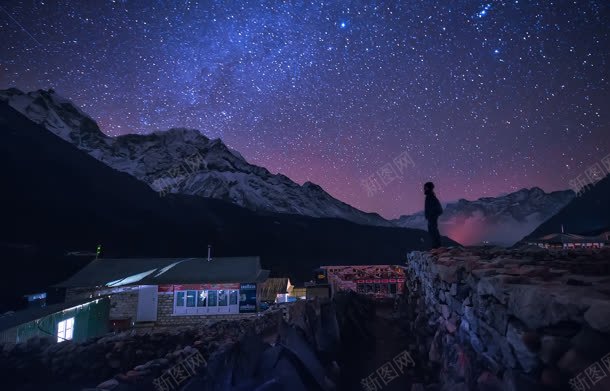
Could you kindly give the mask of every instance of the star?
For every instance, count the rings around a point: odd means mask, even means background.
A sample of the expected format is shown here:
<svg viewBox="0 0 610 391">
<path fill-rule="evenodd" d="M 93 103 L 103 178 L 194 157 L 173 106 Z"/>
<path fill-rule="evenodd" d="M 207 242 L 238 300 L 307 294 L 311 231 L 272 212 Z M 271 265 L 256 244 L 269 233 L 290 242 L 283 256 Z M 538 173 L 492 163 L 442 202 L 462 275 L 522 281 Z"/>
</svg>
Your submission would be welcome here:
<svg viewBox="0 0 610 391">
<path fill-rule="evenodd" d="M 337 198 L 355 207 L 391 218 L 421 209 L 421 184 L 432 179 L 445 201 L 496 195 L 525 187 L 539 186 L 547 190 L 569 189 L 569 181 L 610 153 L 610 122 L 605 97 L 610 85 L 605 69 L 610 51 L 610 37 L 605 24 L 608 6 L 600 0 L 573 2 L 534 2 L 512 1 L 450 2 L 443 8 L 430 2 L 390 2 L 381 6 L 363 2 L 350 3 L 349 10 L 342 2 L 175 2 L 153 1 L 82 2 L 76 9 L 70 2 L 32 2 L 17 0 L 1 5 L 0 22 L 3 43 L 0 88 L 16 87 L 25 91 L 53 88 L 93 118 L 107 135 L 145 134 L 174 127 L 192 127 L 211 139 L 220 138 L 252 163 L 300 182 L 313 181 Z M 360 184 L 393 168 L 399 176 L 371 198 Z M 412 160 L 407 169 L 396 171 L 395 163 L 406 151 Z"/>
</svg>

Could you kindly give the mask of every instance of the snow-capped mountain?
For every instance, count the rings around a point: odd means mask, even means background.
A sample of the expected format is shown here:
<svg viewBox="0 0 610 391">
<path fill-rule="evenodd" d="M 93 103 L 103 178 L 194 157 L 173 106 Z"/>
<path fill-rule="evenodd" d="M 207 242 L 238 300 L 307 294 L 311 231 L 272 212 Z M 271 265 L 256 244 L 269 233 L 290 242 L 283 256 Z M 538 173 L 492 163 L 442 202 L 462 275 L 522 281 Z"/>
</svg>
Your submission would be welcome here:
<svg viewBox="0 0 610 391">
<path fill-rule="evenodd" d="M 447 204 L 439 220 L 439 227 L 442 234 L 448 236 L 462 244 L 466 245 L 485 244 L 512 245 L 554 215 L 572 200 L 576 195 L 570 190 L 546 193 L 540 188 L 535 187 L 530 189 L 524 189 L 499 197 L 487 197 L 472 201 L 461 199 L 454 203 Z M 410 215 L 405 215 L 393 221 L 396 225 L 403 227 L 426 229 L 427 225 L 423 211 Z"/>
<path fill-rule="evenodd" d="M 219 139 L 209 139 L 196 130 L 183 128 L 143 135 L 132 134 L 116 137 L 110 137 L 101 132 L 95 121 L 69 101 L 51 90 L 40 90 L 28 93 L 13 88 L 0 91 L 0 99 L 33 121 L 118 171 L 127 173 L 150 185 L 154 189 L 161 192 L 179 193 L 225 200 L 256 211 L 298 214 L 315 217 L 325 217 L 342 218 L 356 223 L 389 226 L 393 224 L 376 214 L 363 212 L 334 198 L 317 185 L 310 182 L 300 185 L 281 174 L 272 174 L 266 169 L 249 163 L 237 152 L 230 149 Z"/>
</svg>

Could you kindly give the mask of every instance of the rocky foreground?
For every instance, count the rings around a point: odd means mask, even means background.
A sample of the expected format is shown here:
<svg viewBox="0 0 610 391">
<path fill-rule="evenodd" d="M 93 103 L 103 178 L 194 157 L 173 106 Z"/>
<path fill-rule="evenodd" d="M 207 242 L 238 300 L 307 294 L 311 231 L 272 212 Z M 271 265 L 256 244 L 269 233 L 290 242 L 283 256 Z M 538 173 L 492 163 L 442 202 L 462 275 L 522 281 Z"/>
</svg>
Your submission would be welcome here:
<svg viewBox="0 0 610 391">
<path fill-rule="evenodd" d="M 21 390 L 111 390 L 115 391 L 156 390 L 308 390 L 317 389 L 330 391 L 336 389 L 340 374 L 337 359 L 340 347 L 339 323 L 357 333 L 360 317 L 365 315 L 358 311 L 362 299 L 355 294 L 331 301 L 301 301 L 288 306 L 274 308 L 252 318 L 181 327 L 159 329 L 141 333 L 127 332 L 92 339 L 84 343 L 63 342 L 57 344 L 49 339 L 32 339 L 25 343 L 3 346 L 0 355 L 0 375 L 3 380 L 2 389 Z M 344 310 L 337 316 L 336 303 Z"/>
<path fill-rule="evenodd" d="M 412 333 L 417 336 L 419 349 L 427 351 L 429 360 L 439 364 L 441 383 L 446 390 L 491 390 L 514 391 L 561 390 L 610 390 L 610 250 L 549 251 L 533 248 L 514 250 L 474 248 L 469 249 L 441 249 L 430 252 L 414 252 L 409 254 L 407 263 L 408 291 L 403 312 L 411 320 Z"/>
<path fill-rule="evenodd" d="M 332 301 L 302 301 L 270 310 L 250 318 L 180 327 L 114 334 L 80 343 L 33 339 L 21 344 L 3 346 L 0 352 L 0 375 L 3 380 L 2 389 L 29 390 L 102 390 L 125 391 L 148 390 L 292 390 L 354 390 L 467 391 L 610 390 L 610 251 L 550 251 L 534 248 L 515 250 L 481 248 L 451 249 L 409 253 L 406 266 L 407 288 L 384 319 L 384 328 L 371 300 L 353 293 L 336 295 Z M 399 359 L 405 351 L 411 361 L 407 365 Z"/>
</svg>

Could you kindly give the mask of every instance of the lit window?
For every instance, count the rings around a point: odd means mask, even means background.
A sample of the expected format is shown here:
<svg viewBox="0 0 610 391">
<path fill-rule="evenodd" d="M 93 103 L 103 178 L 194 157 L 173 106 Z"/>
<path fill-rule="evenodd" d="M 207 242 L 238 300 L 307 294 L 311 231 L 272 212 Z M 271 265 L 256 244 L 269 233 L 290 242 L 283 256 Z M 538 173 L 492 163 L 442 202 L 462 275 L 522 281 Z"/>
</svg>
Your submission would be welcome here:
<svg viewBox="0 0 610 391">
<path fill-rule="evenodd" d="M 57 338 L 58 336 L 57 342 L 61 342 L 67 340 L 71 340 L 73 337 L 74 321 L 74 317 L 58 322 L 57 333 Z"/>
<path fill-rule="evenodd" d="M 188 290 L 186 296 L 186 306 L 189 307 L 195 307 L 196 305 L 196 301 L 197 291 L 192 291 Z"/>
<path fill-rule="evenodd" d="M 218 306 L 226 306 L 227 304 L 228 297 L 227 296 L 227 292 L 223 290 L 219 290 L 218 293 Z"/>
<path fill-rule="evenodd" d="M 185 292 L 181 291 L 177 292 L 176 293 L 176 306 L 179 307 L 183 307 L 185 304 Z"/>
<path fill-rule="evenodd" d="M 199 291 L 198 290 L 197 307 L 206 307 L 207 299 L 207 291 L 203 290 Z"/>
<path fill-rule="evenodd" d="M 218 292 L 215 290 L 212 290 L 208 291 L 208 307 L 215 307 L 217 306 L 217 302 Z"/>
</svg>

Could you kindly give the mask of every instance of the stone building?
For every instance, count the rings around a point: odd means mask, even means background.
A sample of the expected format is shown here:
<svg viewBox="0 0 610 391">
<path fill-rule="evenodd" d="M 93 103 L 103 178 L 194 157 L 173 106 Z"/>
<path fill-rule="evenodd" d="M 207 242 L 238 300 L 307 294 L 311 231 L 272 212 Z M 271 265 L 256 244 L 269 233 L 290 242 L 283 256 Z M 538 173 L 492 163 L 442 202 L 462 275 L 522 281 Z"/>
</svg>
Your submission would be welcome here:
<svg viewBox="0 0 610 391">
<path fill-rule="evenodd" d="M 144 258 L 122 259 L 96 259 L 69 279 L 56 286 L 66 288 L 66 299 L 70 300 L 91 297 L 110 296 L 109 320 L 113 329 L 124 329 L 139 324 L 162 326 L 197 323 L 205 318 L 213 317 L 217 319 L 250 316 L 257 312 L 259 301 L 257 291 L 259 287 L 269 276 L 269 271 L 261 268 L 259 257 L 207 258 L 170 258 L 158 259 Z"/>
</svg>

